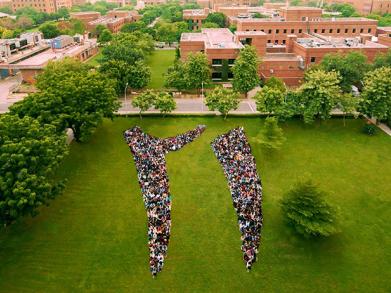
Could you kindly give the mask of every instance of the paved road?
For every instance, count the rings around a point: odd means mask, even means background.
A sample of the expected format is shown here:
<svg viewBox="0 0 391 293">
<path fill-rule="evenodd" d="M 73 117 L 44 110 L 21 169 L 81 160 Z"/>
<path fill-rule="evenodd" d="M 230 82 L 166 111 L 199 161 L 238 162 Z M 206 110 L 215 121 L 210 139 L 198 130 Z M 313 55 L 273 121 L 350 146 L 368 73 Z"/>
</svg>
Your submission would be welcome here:
<svg viewBox="0 0 391 293">
<path fill-rule="evenodd" d="M 24 94 L 11 94 L 10 91 L 14 87 L 19 84 L 19 78 L 18 76 L 14 76 L 3 80 L 0 80 L 0 113 L 3 113 L 8 111 L 8 107 L 12 105 L 14 103 L 18 101 L 23 99 L 26 95 Z"/>
<path fill-rule="evenodd" d="M 177 108 L 173 113 L 182 114 L 217 114 L 217 112 L 209 111 L 207 107 L 204 105 L 204 101 L 201 97 L 196 99 L 176 99 Z M 246 99 L 241 101 L 238 109 L 231 113 L 238 114 L 253 114 L 257 113 L 256 108 L 255 101 L 250 99 Z M 118 112 L 120 114 L 134 114 L 140 111 L 136 108 L 132 107 L 130 100 L 127 100 L 126 103 L 122 99 L 122 105 Z M 159 111 L 154 110 L 150 110 L 146 113 L 159 113 Z"/>
</svg>

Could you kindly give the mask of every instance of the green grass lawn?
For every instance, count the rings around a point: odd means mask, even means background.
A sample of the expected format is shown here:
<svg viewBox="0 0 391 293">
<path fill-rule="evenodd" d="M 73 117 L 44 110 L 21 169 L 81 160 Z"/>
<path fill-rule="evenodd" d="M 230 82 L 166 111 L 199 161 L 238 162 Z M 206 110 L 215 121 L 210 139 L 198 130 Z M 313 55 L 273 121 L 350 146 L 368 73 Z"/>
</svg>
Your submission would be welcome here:
<svg viewBox="0 0 391 293">
<path fill-rule="evenodd" d="M 147 63 L 151 68 L 151 79 L 147 87 L 154 89 L 160 89 L 164 87 L 164 75 L 167 71 L 168 67 L 172 65 L 175 59 L 175 50 L 155 50 L 149 58 L 148 57 Z"/>
<path fill-rule="evenodd" d="M 341 120 L 333 120 L 307 127 L 298 121 L 282 124 L 288 140 L 279 153 L 265 154 L 253 140 L 263 126 L 260 118 L 229 118 L 224 122 L 220 117 L 152 118 L 116 118 L 114 122 L 105 121 L 88 144 L 72 144 L 70 154 L 60 169 L 59 175 L 68 178 L 67 186 L 62 196 L 56 199 L 35 218 L 27 218 L 0 232 L 0 292 L 8 292 L 269 292 L 391 292 L 391 138 L 381 133 L 371 138 L 360 132 L 364 122 L 360 120 L 349 121 L 344 128 Z M 131 154 L 123 139 L 123 131 L 137 124 L 150 134 L 163 137 L 172 136 L 201 124 L 207 124 L 207 129 L 201 137 L 178 152 L 168 153 L 167 160 L 173 201 L 172 208 L 172 233 L 165 267 L 155 280 L 150 276 L 148 262 L 146 216 Z M 244 126 L 251 143 L 264 188 L 264 225 L 260 256 L 251 273 L 246 272 L 240 249 L 240 235 L 228 187 L 221 168 L 210 147 L 213 138 L 238 125 Z M 309 241 L 297 237 L 283 224 L 279 206 L 280 197 L 302 176 L 309 176 L 330 194 L 329 199 L 340 206 L 342 233 L 325 240 Z"/>
</svg>

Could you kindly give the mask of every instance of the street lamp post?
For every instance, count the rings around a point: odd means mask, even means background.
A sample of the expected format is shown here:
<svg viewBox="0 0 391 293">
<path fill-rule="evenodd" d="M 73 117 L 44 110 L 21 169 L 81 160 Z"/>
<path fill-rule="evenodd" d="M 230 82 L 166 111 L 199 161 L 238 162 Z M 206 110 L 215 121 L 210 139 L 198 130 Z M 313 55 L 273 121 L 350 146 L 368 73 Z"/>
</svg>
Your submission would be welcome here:
<svg viewBox="0 0 391 293">
<path fill-rule="evenodd" d="M 124 95 L 124 103 L 125 113 L 125 117 L 127 117 L 126 107 L 127 103 L 127 93 L 128 81 L 125 86 Z"/>
</svg>

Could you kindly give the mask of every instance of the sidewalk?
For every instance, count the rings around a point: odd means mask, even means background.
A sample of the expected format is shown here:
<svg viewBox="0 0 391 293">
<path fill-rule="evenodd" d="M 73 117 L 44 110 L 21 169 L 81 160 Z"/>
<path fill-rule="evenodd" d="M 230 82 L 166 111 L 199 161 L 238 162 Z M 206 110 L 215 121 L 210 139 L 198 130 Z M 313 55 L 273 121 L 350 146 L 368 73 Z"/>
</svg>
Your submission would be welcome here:
<svg viewBox="0 0 391 293">
<path fill-rule="evenodd" d="M 8 107 L 9 107 L 16 102 L 21 100 L 27 95 L 25 94 L 16 94 L 10 93 L 11 90 L 20 83 L 20 77 L 16 76 L 12 76 L 0 81 L 0 114 L 8 111 Z"/>
</svg>

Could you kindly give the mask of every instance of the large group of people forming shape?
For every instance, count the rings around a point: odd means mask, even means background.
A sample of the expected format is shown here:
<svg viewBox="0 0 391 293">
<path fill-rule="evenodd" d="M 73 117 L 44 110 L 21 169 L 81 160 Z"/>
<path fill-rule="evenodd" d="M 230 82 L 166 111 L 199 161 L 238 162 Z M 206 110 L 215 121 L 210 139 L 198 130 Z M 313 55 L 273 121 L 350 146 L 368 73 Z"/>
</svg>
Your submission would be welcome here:
<svg viewBox="0 0 391 293">
<path fill-rule="evenodd" d="M 260 179 L 257 173 L 255 159 L 251 153 L 251 149 L 242 127 L 232 130 L 216 138 L 211 144 L 213 150 L 223 168 L 231 193 L 234 207 L 237 213 L 239 227 L 241 234 L 243 258 L 245 262 L 247 270 L 251 269 L 252 264 L 256 261 L 258 250 L 260 244 L 261 230 L 263 221 L 262 210 L 262 187 Z"/>
<path fill-rule="evenodd" d="M 171 219 L 171 199 L 169 187 L 169 181 L 166 168 L 165 154 L 169 152 L 178 150 L 198 137 L 205 130 L 205 126 L 201 125 L 196 128 L 183 134 L 173 137 L 162 139 L 151 136 L 145 133 L 137 126 L 125 131 L 124 136 L 127 143 L 133 155 L 138 174 L 138 180 L 141 188 L 148 219 L 148 241 L 150 256 L 150 270 L 154 278 L 162 269 L 167 252 L 170 235 Z"/>
</svg>

